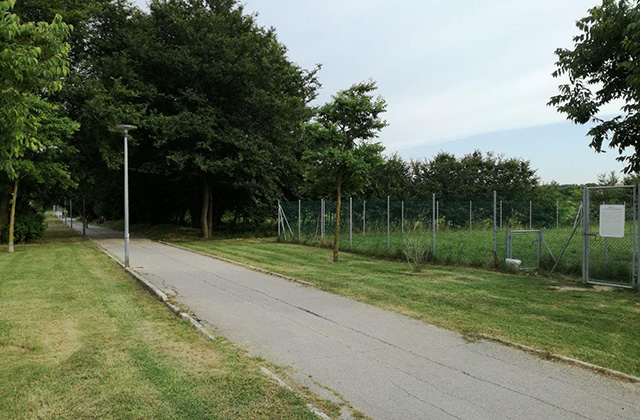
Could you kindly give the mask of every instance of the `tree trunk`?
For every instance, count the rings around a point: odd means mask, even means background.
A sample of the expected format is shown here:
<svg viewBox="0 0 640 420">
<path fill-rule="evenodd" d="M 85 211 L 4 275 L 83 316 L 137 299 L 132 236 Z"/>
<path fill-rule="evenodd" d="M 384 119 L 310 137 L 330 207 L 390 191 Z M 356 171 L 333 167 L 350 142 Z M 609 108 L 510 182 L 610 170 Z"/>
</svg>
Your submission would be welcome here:
<svg viewBox="0 0 640 420">
<path fill-rule="evenodd" d="M 333 262 L 337 263 L 339 259 L 338 255 L 339 249 L 339 236 L 340 222 L 341 200 L 341 191 L 342 181 L 339 177 L 337 188 L 337 203 L 336 207 L 335 228 L 333 250 Z"/>
<path fill-rule="evenodd" d="M 209 198 L 209 207 L 207 215 L 208 217 L 208 221 L 209 237 L 213 237 L 213 220 L 214 206 L 213 191 L 214 190 L 210 189 Z"/>
<path fill-rule="evenodd" d="M 204 180 L 203 187 L 202 208 L 201 213 L 201 227 L 202 233 L 205 239 L 209 239 L 208 214 L 210 203 L 210 189 L 208 183 L 208 181 L 205 176 Z"/>
<path fill-rule="evenodd" d="M 0 193 L 0 236 L 9 223 L 9 205 L 11 196 L 8 192 L 6 193 Z"/>
<path fill-rule="evenodd" d="M 14 182 L 13 196 L 12 199 L 10 218 L 9 225 L 8 250 L 9 254 L 14 252 L 14 236 L 15 214 L 17 201 L 18 187 L 19 181 L 17 178 Z"/>
</svg>

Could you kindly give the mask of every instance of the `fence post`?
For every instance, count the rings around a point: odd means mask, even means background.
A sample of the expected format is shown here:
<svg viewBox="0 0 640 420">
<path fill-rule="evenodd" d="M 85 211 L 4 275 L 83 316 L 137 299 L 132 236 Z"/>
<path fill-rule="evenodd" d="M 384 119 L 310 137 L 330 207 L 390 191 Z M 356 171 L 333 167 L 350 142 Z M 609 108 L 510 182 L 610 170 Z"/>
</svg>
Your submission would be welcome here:
<svg viewBox="0 0 640 420">
<path fill-rule="evenodd" d="M 69 201 L 70 203 L 70 226 L 72 230 L 73 228 L 73 215 L 72 208 L 73 210 L 72 204 L 72 200 L 71 197 Z"/>
<path fill-rule="evenodd" d="M 470 232 L 472 229 L 472 201 L 470 201 L 469 204 L 469 219 L 470 223 L 469 228 Z"/>
<path fill-rule="evenodd" d="M 498 192 L 494 191 L 493 198 L 493 241 L 494 263 L 494 267 L 497 268 L 497 260 L 498 262 L 497 253 L 497 193 Z"/>
<path fill-rule="evenodd" d="M 402 199 L 401 204 L 401 233 L 405 234 L 404 233 L 404 202 Z"/>
<path fill-rule="evenodd" d="M 83 236 L 86 236 L 86 215 L 85 200 L 83 196 L 82 203 L 82 220 Z"/>
<path fill-rule="evenodd" d="M 588 269 L 589 247 L 588 243 L 589 239 L 589 206 L 588 187 L 585 185 L 583 188 L 583 224 L 582 247 L 582 278 L 583 284 L 587 284 L 588 280 Z"/>
<path fill-rule="evenodd" d="M 390 196 L 387 196 L 387 251 L 391 250 L 390 249 Z"/>
<path fill-rule="evenodd" d="M 556 205 L 556 228 L 559 228 L 559 203 L 557 200 Z"/>
<path fill-rule="evenodd" d="M 301 241 L 301 200 L 298 200 L 298 240 Z"/>
<path fill-rule="evenodd" d="M 436 231 L 439 232 L 439 200 L 437 200 L 436 203 Z"/>
<path fill-rule="evenodd" d="M 532 202 L 530 199 L 529 206 L 529 217 L 529 230 L 532 230 Z"/>
<path fill-rule="evenodd" d="M 321 238 L 324 238 L 325 234 L 325 204 L 324 199 L 321 199 Z"/>
<path fill-rule="evenodd" d="M 504 201 L 500 200 L 500 229 L 504 228 L 503 227 L 503 202 Z"/>
<path fill-rule="evenodd" d="M 432 243 L 433 254 L 435 257 L 436 253 L 436 201 L 435 194 L 433 194 L 432 197 L 432 239 L 433 245 Z"/>
<path fill-rule="evenodd" d="M 277 215 L 278 233 L 278 239 L 280 238 L 281 234 L 281 219 L 280 204 L 280 200 L 278 200 L 277 203 Z"/>
<path fill-rule="evenodd" d="M 363 229 L 363 236 L 366 236 L 366 200 L 363 200 L 363 211 L 362 215 Z"/>
<path fill-rule="evenodd" d="M 350 214 L 349 223 L 349 242 L 350 250 L 352 247 L 352 239 L 353 229 L 352 210 L 352 197 L 350 197 L 349 200 L 349 216 Z"/>
</svg>

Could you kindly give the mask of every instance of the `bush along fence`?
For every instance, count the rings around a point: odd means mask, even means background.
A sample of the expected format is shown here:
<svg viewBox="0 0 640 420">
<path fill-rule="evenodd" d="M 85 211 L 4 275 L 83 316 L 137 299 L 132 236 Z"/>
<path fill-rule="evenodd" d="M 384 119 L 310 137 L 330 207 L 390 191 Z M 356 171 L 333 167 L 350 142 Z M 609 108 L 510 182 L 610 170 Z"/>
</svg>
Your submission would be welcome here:
<svg viewBox="0 0 640 420">
<path fill-rule="evenodd" d="M 638 223 L 637 187 L 586 187 L 583 200 L 556 202 L 514 201 L 501 198 L 496 193 L 484 200 L 446 201 L 433 195 L 432 200 L 372 199 L 344 198 L 340 220 L 340 249 L 373 256 L 404 259 L 404 249 L 407 235 L 420 235 L 427 244 L 431 261 L 446 264 L 455 264 L 489 268 L 512 269 L 550 274 L 557 273 L 583 277 L 585 283 L 604 284 L 632 288 L 638 286 Z M 322 199 L 315 201 L 284 201 L 278 203 L 278 237 L 282 240 L 317 246 L 331 246 L 335 227 L 336 201 Z M 603 225 L 610 222 L 603 210 L 607 206 L 618 210 L 618 236 L 612 236 L 603 230 Z M 586 207 L 588 217 L 584 217 Z"/>
</svg>

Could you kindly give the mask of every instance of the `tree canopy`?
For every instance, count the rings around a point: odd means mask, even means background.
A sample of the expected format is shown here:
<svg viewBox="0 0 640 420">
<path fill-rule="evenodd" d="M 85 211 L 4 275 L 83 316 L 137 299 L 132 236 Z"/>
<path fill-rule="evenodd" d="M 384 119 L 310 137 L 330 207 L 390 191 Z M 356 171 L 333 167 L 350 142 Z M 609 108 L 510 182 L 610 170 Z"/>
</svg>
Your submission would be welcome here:
<svg viewBox="0 0 640 420">
<path fill-rule="evenodd" d="M 575 23 L 580 32 L 574 39 L 574 49 L 561 48 L 556 50 L 557 60 L 554 77 L 566 77 L 570 80 L 559 87 L 559 94 L 551 98 L 549 104 L 554 106 L 570 120 L 578 124 L 592 123 L 593 127 L 588 131 L 591 138 L 590 146 L 598 152 L 606 150 L 607 146 L 618 151 L 618 160 L 626 163 L 626 172 L 640 172 L 640 156 L 636 152 L 640 145 L 640 45 L 640 6 L 637 1 L 621 0 L 603 0 L 602 5 L 590 9 L 588 15 Z M 604 106 L 620 101 L 624 104 L 619 113 L 609 118 L 601 116 Z"/>
<path fill-rule="evenodd" d="M 38 126 L 34 108 L 43 98 L 62 89 L 62 80 L 67 74 L 69 69 L 67 58 L 69 46 L 66 42 L 71 30 L 70 26 L 63 22 L 61 15 L 56 15 L 51 23 L 39 22 L 23 22 L 12 10 L 15 5 L 15 0 L 0 1 L 0 127 L 0 169 L 8 172 L 11 177 L 15 176 L 14 165 L 15 159 L 24 154 L 26 150 L 36 150 L 39 146 L 36 137 Z"/>
</svg>

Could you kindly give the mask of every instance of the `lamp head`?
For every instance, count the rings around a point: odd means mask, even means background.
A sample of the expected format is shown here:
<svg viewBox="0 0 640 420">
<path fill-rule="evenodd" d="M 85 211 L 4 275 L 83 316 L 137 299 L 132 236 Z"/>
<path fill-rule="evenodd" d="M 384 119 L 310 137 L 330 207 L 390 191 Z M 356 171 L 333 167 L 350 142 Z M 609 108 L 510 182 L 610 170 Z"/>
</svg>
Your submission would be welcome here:
<svg viewBox="0 0 640 420">
<path fill-rule="evenodd" d="M 125 133 L 129 131 L 135 130 L 137 127 L 133 125 L 121 124 L 122 125 L 117 125 L 115 128 Z"/>
</svg>

